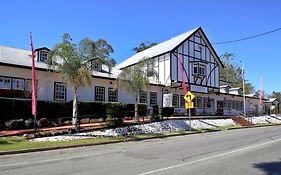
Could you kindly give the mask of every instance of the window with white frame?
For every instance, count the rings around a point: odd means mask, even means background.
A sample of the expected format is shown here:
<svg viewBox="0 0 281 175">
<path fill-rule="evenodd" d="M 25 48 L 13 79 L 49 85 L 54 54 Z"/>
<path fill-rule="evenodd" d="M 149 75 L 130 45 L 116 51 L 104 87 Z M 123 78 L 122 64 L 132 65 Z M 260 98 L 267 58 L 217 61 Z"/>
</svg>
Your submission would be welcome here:
<svg viewBox="0 0 281 175">
<path fill-rule="evenodd" d="M 157 105 L 157 93 L 155 92 L 150 92 L 150 106 L 154 106 Z"/>
<path fill-rule="evenodd" d="M 102 67 L 101 63 L 100 63 L 96 61 L 92 61 L 91 64 L 91 70 L 97 71 L 101 71 L 102 69 Z"/>
<path fill-rule="evenodd" d="M 40 51 L 39 54 L 39 56 L 38 61 L 43 62 L 45 62 L 47 60 L 48 56 L 48 52 L 44 51 Z"/>
<path fill-rule="evenodd" d="M 173 108 L 174 107 L 178 107 L 179 105 L 179 95 L 177 94 L 173 94 L 172 103 Z"/>
<path fill-rule="evenodd" d="M 180 107 L 185 107 L 185 104 L 184 95 L 181 95 L 180 98 Z"/>
<path fill-rule="evenodd" d="M 13 78 L 12 81 L 12 89 L 15 90 L 24 90 L 24 85 L 25 87 L 24 80 L 25 79 L 19 78 Z"/>
<path fill-rule="evenodd" d="M 0 77 L 0 89 L 11 89 L 11 78 L 9 77 Z"/>
<path fill-rule="evenodd" d="M 109 88 L 108 89 L 108 101 L 111 102 L 117 102 L 118 100 L 118 90 L 117 89 Z"/>
<path fill-rule="evenodd" d="M 25 91 L 30 91 L 31 93 L 32 89 L 32 79 L 25 79 L 25 83 L 24 88 Z M 35 82 L 36 90 L 38 87 L 38 80 L 36 80 Z"/>
<path fill-rule="evenodd" d="M 105 88 L 103 87 L 96 86 L 95 89 L 95 101 L 105 101 Z"/>
<path fill-rule="evenodd" d="M 198 63 L 193 63 L 193 75 L 196 76 L 206 76 L 206 65 L 202 63 L 200 63 L 196 62 Z"/>
<path fill-rule="evenodd" d="M 140 91 L 140 101 L 138 102 L 143 103 L 147 103 L 147 92 L 142 91 L 141 93 Z"/>
<path fill-rule="evenodd" d="M 61 82 L 54 82 L 54 101 L 65 101 L 66 99 L 66 84 Z"/>
<path fill-rule="evenodd" d="M 197 108 L 202 108 L 202 97 L 196 97 L 196 103 L 197 107 L 196 105 Z"/>
</svg>

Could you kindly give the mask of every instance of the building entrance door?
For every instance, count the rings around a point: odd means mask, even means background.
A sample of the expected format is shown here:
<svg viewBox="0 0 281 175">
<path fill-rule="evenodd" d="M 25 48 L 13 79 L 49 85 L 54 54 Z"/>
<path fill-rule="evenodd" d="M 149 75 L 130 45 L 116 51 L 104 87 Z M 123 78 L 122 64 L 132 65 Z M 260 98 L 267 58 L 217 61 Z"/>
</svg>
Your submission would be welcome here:
<svg viewBox="0 0 281 175">
<path fill-rule="evenodd" d="M 217 101 L 217 115 L 222 116 L 224 115 L 224 106 L 222 105 L 224 105 L 223 101 Z"/>
</svg>

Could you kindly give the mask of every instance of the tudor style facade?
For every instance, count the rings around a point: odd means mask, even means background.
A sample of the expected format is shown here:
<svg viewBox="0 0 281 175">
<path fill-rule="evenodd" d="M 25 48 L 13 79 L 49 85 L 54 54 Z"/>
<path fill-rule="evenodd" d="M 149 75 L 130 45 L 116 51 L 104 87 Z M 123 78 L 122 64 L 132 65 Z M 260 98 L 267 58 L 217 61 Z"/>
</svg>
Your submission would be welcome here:
<svg viewBox="0 0 281 175">
<path fill-rule="evenodd" d="M 224 66 L 202 29 L 200 27 L 165 41 L 132 56 L 113 68 L 111 73 L 108 72 L 108 68 L 93 61 L 92 64 L 92 73 L 93 83 L 90 87 L 78 89 L 78 99 L 81 101 L 114 102 L 119 102 L 134 103 L 135 97 L 129 93 L 124 87 L 117 87 L 117 77 L 123 68 L 133 66 L 143 59 L 147 59 L 151 60 L 151 65 L 159 75 L 150 79 L 150 86 L 141 93 L 140 99 L 139 103 L 144 103 L 150 106 L 169 106 L 177 108 L 184 108 L 183 91 L 181 85 L 182 81 L 181 66 L 183 67 L 184 81 L 187 86 L 196 96 L 194 101 L 196 109 L 193 112 L 194 115 L 237 115 L 243 113 L 243 96 L 241 94 L 232 94 L 228 91 L 220 92 L 219 68 Z M 23 50 L 4 46 L 0 46 L 0 98 L 9 99 L 30 99 L 31 89 L 31 55 L 30 51 Z M 45 47 L 36 49 L 36 55 L 37 93 L 38 100 L 59 102 L 72 100 L 72 92 L 70 84 L 62 81 L 57 73 L 49 71 L 45 61 L 50 50 Z M 258 103 L 258 98 L 247 97 L 247 112 L 257 111 L 256 106 Z"/>
</svg>

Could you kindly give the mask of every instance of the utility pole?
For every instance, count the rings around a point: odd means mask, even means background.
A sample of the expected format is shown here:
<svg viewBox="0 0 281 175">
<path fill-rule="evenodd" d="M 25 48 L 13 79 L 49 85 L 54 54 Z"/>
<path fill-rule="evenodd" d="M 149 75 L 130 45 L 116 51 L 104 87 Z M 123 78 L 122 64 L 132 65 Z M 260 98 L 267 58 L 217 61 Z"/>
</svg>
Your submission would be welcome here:
<svg viewBox="0 0 281 175">
<path fill-rule="evenodd" d="M 242 70 L 242 78 L 243 82 L 242 80 L 243 86 L 243 107 L 244 105 L 243 110 L 243 114 L 245 118 L 246 116 L 246 105 L 245 90 L 245 83 L 244 70 L 243 65 L 241 66 Z"/>
</svg>

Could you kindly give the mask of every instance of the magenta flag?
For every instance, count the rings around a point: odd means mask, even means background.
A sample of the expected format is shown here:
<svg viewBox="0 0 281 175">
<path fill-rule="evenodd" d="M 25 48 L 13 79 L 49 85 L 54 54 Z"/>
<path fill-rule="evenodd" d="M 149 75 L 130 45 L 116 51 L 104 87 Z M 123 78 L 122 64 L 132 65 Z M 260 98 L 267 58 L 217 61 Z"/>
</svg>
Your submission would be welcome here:
<svg viewBox="0 0 281 175">
<path fill-rule="evenodd" d="M 35 66 L 35 58 L 32 39 L 32 34 L 30 31 L 30 42 L 31 46 L 32 58 L 32 115 L 36 116 L 37 111 L 36 108 L 37 104 L 36 97 L 36 81 Z"/>
<path fill-rule="evenodd" d="M 259 104 L 261 108 L 262 106 L 262 94 L 263 96 L 262 87 L 262 75 L 260 78 L 260 87 L 259 100 Z"/>
<path fill-rule="evenodd" d="M 184 95 L 187 93 L 187 88 L 185 82 L 184 73 L 182 59 L 180 54 L 178 52 L 178 61 L 180 66 L 182 81 L 183 94 L 184 92 L 183 96 Z"/>
</svg>

